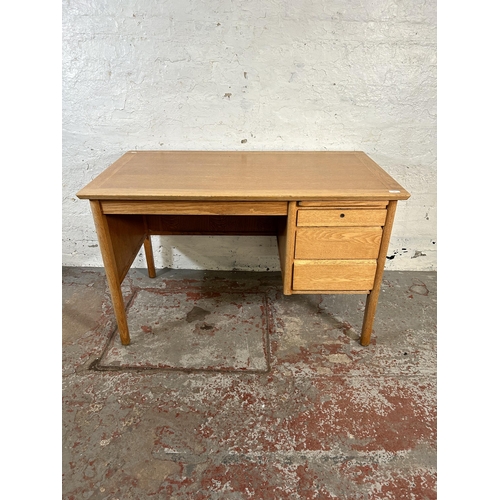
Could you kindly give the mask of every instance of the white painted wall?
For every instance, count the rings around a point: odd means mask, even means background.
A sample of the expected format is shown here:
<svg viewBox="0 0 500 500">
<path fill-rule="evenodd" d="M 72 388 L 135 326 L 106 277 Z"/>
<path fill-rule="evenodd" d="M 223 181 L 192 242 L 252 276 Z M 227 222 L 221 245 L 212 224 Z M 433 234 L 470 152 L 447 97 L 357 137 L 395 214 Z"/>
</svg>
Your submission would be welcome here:
<svg viewBox="0 0 500 500">
<path fill-rule="evenodd" d="M 125 152 L 132 149 L 223 150 L 363 150 L 413 194 L 409 201 L 399 202 L 387 264 L 387 270 L 436 270 L 436 0 L 253 0 L 63 0 L 63 266 L 103 266 L 88 201 L 76 199 L 75 193 Z M 262 270 L 279 270 L 275 240 L 267 237 L 183 237 L 155 237 L 154 248 L 157 267 Z M 146 267 L 141 252 L 133 266 Z"/>
</svg>

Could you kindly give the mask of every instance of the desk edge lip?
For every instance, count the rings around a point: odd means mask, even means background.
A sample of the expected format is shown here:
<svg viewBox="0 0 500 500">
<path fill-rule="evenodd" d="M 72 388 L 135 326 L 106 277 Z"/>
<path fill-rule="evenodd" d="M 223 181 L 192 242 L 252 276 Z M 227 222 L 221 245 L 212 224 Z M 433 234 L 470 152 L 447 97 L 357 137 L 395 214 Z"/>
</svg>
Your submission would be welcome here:
<svg viewBox="0 0 500 500">
<path fill-rule="evenodd" d="M 393 201 L 404 201 L 410 198 L 411 194 L 402 188 L 399 193 L 379 192 L 371 194 L 362 194 L 350 193 L 335 195 L 314 195 L 308 194 L 302 195 L 298 194 L 278 196 L 266 195 L 257 196 L 253 195 L 218 195 L 214 196 L 190 195 L 181 194 L 177 195 L 150 195 L 138 194 L 134 195 L 126 194 L 105 194 L 97 192 L 87 192 L 84 188 L 76 194 L 77 198 L 84 200 L 129 201 L 196 201 L 205 202 L 209 201 L 220 202 L 229 202 L 233 201 L 254 203 L 261 202 L 288 202 L 311 201 L 380 201 L 384 200 Z"/>
</svg>

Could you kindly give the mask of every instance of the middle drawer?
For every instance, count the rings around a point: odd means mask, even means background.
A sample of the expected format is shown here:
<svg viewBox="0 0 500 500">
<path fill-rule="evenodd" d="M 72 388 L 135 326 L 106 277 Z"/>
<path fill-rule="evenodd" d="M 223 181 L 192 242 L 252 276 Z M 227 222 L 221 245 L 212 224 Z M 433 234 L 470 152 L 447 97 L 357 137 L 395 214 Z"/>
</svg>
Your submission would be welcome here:
<svg viewBox="0 0 500 500">
<path fill-rule="evenodd" d="M 298 227 L 296 235 L 295 256 L 296 259 L 374 259 L 378 258 L 379 251 L 382 234 L 382 227 L 336 227 L 322 228 Z"/>
</svg>

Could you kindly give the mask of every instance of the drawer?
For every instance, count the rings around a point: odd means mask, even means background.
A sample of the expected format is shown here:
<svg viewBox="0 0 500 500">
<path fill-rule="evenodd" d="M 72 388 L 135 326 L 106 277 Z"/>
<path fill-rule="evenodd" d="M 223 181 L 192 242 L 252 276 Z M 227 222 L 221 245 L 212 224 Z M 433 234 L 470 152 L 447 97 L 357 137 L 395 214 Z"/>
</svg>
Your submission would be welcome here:
<svg viewBox="0 0 500 500">
<path fill-rule="evenodd" d="M 292 290 L 317 291 L 333 291 L 337 290 L 352 291 L 358 290 L 363 291 L 372 289 L 377 265 L 377 260 L 298 260 L 294 261 Z"/>
<path fill-rule="evenodd" d="M 296 235 L 295 258 L 298 259 L 375 259 L 378 257 L 382 232 L 382 227 L 351 227 L 347 228 L 325 227 L 318 228 L 304 227 L 298 227 Z"/>
<path fill-rule="evenodd" d="M 365 209 L 299 209 L 297 217 L 297 226 L 343 226 L 347 227 L 352 226 L 383 226 L 385 222 L 387 210 L 383 209 L 375 209 L 371 210 Z"/>
</svg>

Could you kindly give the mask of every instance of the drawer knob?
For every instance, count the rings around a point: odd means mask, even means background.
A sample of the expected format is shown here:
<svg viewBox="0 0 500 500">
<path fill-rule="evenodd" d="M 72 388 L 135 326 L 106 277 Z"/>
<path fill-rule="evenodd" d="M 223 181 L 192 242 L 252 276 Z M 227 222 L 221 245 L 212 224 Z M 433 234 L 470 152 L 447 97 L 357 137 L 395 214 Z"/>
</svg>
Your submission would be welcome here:
<svg viewBox="0 0 500 500">
<path fill-rule="evenodd" d="M 345 216 L 344 212 L 343 214 L 342 212 L 340 215 L 340 218 L 344 218 Z"/>
</svg>

